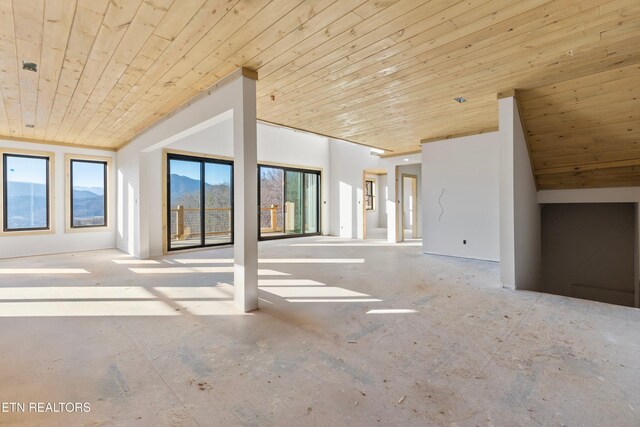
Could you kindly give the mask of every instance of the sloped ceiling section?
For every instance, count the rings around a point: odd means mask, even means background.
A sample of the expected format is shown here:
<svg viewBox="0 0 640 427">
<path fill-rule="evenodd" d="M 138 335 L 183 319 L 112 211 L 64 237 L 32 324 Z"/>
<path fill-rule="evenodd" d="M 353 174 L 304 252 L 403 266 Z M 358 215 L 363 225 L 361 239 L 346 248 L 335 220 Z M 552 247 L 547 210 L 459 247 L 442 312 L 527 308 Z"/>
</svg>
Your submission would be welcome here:
<svg viewBox="0 0 640 427">
<path fill-rule="evenodd" d="M 640 186 L 640 65 L 632 65 L 526 91 L 518 91 L 517 95 L 539 189 Z"/>
</svg>

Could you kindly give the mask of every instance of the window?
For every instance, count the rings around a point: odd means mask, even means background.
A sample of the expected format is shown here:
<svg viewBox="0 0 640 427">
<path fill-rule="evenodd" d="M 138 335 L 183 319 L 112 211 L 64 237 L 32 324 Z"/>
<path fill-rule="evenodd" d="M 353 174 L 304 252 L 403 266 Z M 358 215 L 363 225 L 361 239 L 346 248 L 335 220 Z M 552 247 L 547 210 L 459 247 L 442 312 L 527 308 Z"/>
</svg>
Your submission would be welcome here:
<svg viewBox="0 0 640 427">
<path fill-rule="evenodd" d="M 233 163 L 230 161 L 176 154 L 167 154 L 167 209 L 168 250 L 221 245 L 233 243 Z"/>
<path fill-rule="evenodd" d="M 69 182 L 71 198 L 70 207 L 70 224 L 71 228 L 80 228 L 103 227 L 107 226 L 107 177 L 108 165 L 107 161 L 71 159 L 70 162 L 70 182 Z"/>
<path fill-rule="evenodd" d="M 258 189 L 260 210 L 259 211 L 259 237 L 262 239 L 316 235 L 320 233 L 320 172 L 293 168 L 259 165 L 259 172 Z"/>
<path fill-rule="evenodd" d="M 373 210 L 375 209 L 374 182 L 373 180 L 365 180 L 365 204 L 366 210 Z"/>
<path fill-rule="evenodd" d="M 50 191 L 49 187 L 50 173 L 50 156 L 43 156 L 3 153 L 3 160 L 3 228 L 5 232 L 13 231 L 46 230 L 50 229 L 50 203 L 49 198 Z"/>
</svg>

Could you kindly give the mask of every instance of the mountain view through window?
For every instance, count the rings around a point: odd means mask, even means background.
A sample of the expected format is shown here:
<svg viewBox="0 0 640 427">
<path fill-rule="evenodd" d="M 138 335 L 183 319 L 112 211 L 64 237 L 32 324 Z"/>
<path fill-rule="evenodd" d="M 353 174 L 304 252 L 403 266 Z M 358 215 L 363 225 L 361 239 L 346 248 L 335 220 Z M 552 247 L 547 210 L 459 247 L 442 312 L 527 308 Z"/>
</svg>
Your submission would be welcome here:
<svg viewBox="0 0 640 427">
<path fill-rule="evenodd" d="M 3 158 L 4 164 L 5 199 L 4 214 L 5 221 L 4 230 L 19 230 L 42 229 L 48 228 L 48 201 L 47 197 L 48 187 L 48 165 L 49 159 L 45 157 L 26 156 L 5 154 Z"/>
</svg>

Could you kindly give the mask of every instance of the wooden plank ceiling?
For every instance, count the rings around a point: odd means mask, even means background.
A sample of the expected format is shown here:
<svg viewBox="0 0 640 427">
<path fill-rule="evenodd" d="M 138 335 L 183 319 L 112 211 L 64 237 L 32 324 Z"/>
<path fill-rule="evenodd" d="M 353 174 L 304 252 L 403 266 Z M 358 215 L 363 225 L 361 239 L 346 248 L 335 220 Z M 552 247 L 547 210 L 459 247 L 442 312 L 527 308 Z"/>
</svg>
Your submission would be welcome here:
<svg viewBox="0 0 640 427">
<path fill-rule="evenodd" d="M 579 147 L 581 139 L 598 136 L 602 140 L 581 158 L 588 163 L 609 143 L 628 144 L 630 135 L 608 122 L 602 113 L 616 111 L 624 116 L 637 102 L 618 103 L 627 97 L 640 60 L 640 2 L 634 0 L 147 0 L 0 0 L 0 136 L 33 140 L 117 148 L 132 139 L 139 132 L 241 66 L 258 71 L 258 117 L 263 120 L 400 152 L 417 151 L 421 140 L 497 129 L 496 93 L 508 89 L 521 89 L 526 126 L 531 128 L 536 170 L 583 164 L 557 160 L 566 141 Z M 588 115 L 601 118 L 601 126 L 591 122 L 593 132 L 574 133 L 561 127 L 571 119 L 586 121 Z M 580 105 L 571 116 L 566 109 L 572 102 L 571 83 L 592 85 L 580 95 Z M 616 156 L 601 156 L 596 159 L 638 159 L 633 149 L 621 148 Z M 554 123 L 564 135 L 560 143 L 549 130 Z M 538 180 L 544 186 L 553 186 L 547 173 Z M 37 63 L 37 72 L 24 69 L 23 63 Z M 455 97 L 466 97 L 465 103 L 454 102 Z M 555 177 L 565 185 L 571 180 Z"/>
<path fill-rule="evenodd" d="M 526 130 L 529 147 L 539 189 L 635 186 L 640 186 L 640 65 L 633 65 L 516 93 Z"/>
</svg>

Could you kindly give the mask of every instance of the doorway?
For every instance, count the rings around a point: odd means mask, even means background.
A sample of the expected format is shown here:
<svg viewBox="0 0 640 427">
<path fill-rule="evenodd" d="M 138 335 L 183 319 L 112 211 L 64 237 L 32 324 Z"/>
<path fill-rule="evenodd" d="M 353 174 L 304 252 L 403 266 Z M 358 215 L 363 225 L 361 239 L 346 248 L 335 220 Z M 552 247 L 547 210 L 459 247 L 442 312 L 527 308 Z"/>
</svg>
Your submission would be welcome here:
<svg viewBox="0 0 640 427">
<path fill-rule="evenodd" d="M 258 175 L 259 213 L 259 239 L 264 240 L 279 238 L 307 236 L 320 234 L 320 172 L 310 170 L 264 165 L 259 165 Z"/>
<path fill-rule="evenodd" d="M 388 195 L 386 170 L 382 169 L 363 170 L 363 202 L 362 206 L 363 214 L 363 220 L 362 235 L 363 239 L 378 240 L 387 240 L 387 210 L 386 200 Z"/>
<path fill-rule="evenodd" d="M 402 193 L 401 197 L 402 215 L 401 221 L 402 227 L 401 240 L 415 239 L 419 239 L 418 220 L 418 193 L 417 189 L 418 185 L 418 179 L 417 175 L 409 174 L 402 174 L 402 184 L 401 189 Z"/>
</svg>

